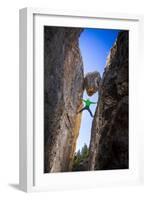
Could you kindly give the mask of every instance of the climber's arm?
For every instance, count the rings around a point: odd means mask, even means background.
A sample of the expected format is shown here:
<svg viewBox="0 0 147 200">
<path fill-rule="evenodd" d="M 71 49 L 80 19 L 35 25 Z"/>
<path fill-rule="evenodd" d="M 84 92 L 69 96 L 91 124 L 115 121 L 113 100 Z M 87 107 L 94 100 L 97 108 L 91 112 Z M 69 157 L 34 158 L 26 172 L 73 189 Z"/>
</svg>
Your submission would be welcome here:
<svg viewBox="0 0 147 200">
<path fill-rule="evenodd" d="M 86 102 L 86 100 L 82 99 L 80 99 L 84 102 Z"/>
<path fill-rule="evenodd" d="M 91 102 L 91 104 L 97 104 L 97 102 Z"/>
</svg>

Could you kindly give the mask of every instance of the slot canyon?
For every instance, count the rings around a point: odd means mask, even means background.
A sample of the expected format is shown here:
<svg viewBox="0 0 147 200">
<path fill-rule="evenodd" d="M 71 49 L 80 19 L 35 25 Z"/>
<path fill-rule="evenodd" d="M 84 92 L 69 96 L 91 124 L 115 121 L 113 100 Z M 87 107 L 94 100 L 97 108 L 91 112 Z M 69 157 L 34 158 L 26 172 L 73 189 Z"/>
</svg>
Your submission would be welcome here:
<svg viewBox="0 0 147 200">
<path fill-rule="evenodd" d="M 44 29 L 44 173 L 55 172 L 69 172 L 73 171 L 73 163 L 77 140 L 78 139 L 81 122 L 82 113 L 77 112 L 84 106 L 81 100 L 83 97 L 83 93 L 85 90 L 90 97 L 98 91 L 98 100 L 92 122 L 91 133 L 88 158 L 83 164 L 84 166 L 84 170 L 96 170 L 119 169 L 127 169 L 129 166 L 129 156 L 128 149 L 129 145 L 128 126 L 128 57 L 129 53 L 128 48 L 128 31 L 123 31 L 119 32 L 117 39 L 110 51 L 102 77 L 98 71 L 93 71 L 87 74 L 84 74 L 84 66 L 79 46 L 79 38 L 84 29 L 82 28 L 53 27 L 45 26 Z"/>
</svg>

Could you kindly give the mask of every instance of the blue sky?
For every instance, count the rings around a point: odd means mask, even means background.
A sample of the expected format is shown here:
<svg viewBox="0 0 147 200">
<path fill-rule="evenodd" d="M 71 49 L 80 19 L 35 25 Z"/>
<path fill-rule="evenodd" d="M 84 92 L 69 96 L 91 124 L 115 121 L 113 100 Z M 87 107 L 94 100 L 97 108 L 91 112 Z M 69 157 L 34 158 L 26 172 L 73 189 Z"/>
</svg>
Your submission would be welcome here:
<svg viewBox="0 0 147 200">
<path fill-rule="evenodd" d="M 79 44 L 83 61 L 84 69 L 84 75 L 88 72 L 99 71 L 101 75 L 102 76 L 106 62 L 107 57 L 111 48 L 116 40 L 119 30 L 103 29 L 99 29 L 85 28 L 81 35 L 79 39 Z M 91 130 L 92 121 L 92 117 L 90 115 L 87 111 L 83 111 L 82 118 L 81 126 L 79 136 L 77 142 L 76 151 L 77 151 L 83 147 L 84 143 L 85 143 L 89 146 Z M 98 98 L 98 93 L 94 94 L 92 97 L 88 97 L 88 96 L 85 91 L 83 97 L 85 99 L 90 98 L 91 101 L 97 102 Z M 90 108 L 93 113 L 94 114 L 96 107 L 96 105 L 92 104 Z"/>
</svg>

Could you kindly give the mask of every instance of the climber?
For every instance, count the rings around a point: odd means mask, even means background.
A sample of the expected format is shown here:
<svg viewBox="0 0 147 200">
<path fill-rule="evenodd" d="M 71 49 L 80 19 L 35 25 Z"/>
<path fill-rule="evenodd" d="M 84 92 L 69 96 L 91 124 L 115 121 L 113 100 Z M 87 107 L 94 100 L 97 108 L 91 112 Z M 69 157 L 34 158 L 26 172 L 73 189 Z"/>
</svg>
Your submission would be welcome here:
<svg viewBox="0 0 147 200">
<path fill-rule="evenodd" d="M 98 102 L 91 102 L 88 98 L 87 100 L 81 99 L 85 104 L 85 108 L 84 106 L 79 112 L 80 113 L 84 110 L 88 110 L 91 116 L 92 118 L 93 116 L 93 115 L 89 107 L 90 107 L 91 104 L 96 104 Z"/>
</svg>

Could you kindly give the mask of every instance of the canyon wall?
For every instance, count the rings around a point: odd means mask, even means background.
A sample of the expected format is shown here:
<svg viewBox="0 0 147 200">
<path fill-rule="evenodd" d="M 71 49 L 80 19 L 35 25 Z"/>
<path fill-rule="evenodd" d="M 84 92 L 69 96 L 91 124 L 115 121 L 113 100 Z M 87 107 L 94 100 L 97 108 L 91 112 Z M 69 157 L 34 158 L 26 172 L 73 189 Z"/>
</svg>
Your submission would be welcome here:
<svg viewBox="0 0 147 200">
<path fill-rule="evenodd" d="M 119 34 L 116 42 L 110 51 L 109 55 L 103 76 L 99 88 L 99 99 L 96 110 L 92 125 L 91 134 L 91 138 L 89 150 L 89 170 L 93 170 L 120 169 L 125 169 L 129 167 L 128 162 L 129 157 L 128 152 L 128 145 L 129 140 L 128 131 L 128 42 L 128 31 L 123 31 L 119 33 Z"/>
<path fill-rule="evenodd" d="M 76 114 L 81 106 L 81 100 L 83 93 L 83 80 L 84 76 L 83 71 L 83 65 L 78 42 L 79 37 L 83 29 L 77 28 L 51 27 L 46 26 L 44 29 L 44 173 L 52 172 L 56 172 L 69 171 L 72 169 L 72 161 L 75 152 L 76 142 L 79 132 L 81 121 L 81 114 Z"/>
</svg>

